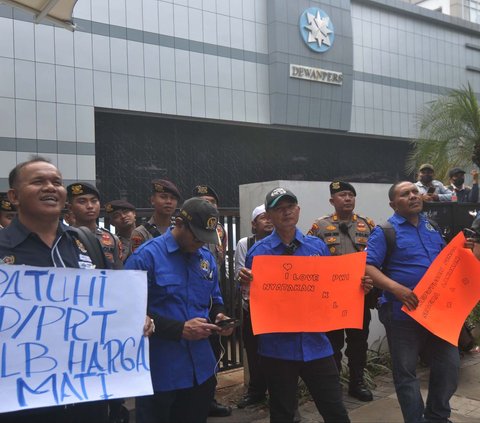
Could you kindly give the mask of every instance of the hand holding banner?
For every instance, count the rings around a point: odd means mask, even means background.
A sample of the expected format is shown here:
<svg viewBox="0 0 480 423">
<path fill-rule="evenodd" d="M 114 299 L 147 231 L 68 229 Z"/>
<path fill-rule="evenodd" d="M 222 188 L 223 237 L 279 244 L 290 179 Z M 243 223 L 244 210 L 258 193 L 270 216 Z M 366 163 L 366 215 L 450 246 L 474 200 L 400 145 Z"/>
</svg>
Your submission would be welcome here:
<svg viewBox="0 0 480 423">
<path fill-rule="evenodd" d="M 419 306 L 411 312 L 403 305 L 402 310 L 434 334 L 457 347 L 461 328 L 468 315 L 480 299 L 480 263 L 469 249 L 464 248 L 465 238 L 461 231 L 442 251 L 434 261 L 414 290 L 419 300 Z"/>
<path fill-rule="evenodd" d="M 343 328 L 363 328 L 364 291 L 361 286 L 361 278 L 365 273 L 366 253 L 360 252 L 339 256 L 255 256 L 252 266 L 253 279 L 250 289 L 250 306 L 253 330 L 254 334 L 281 332 L 323 332 Z"/>
<path fill-rule="evenodd" d="M 50 268 L 8 265 L 0 267 L 0 390 L 2 397 L 0 404 L 0 413 L 22 409 L 153 394 L 149 367 L 149 340 L 143 336 L 147 298 L 146 272 L 125 270 L 91 270 L 64 268 Z"/>
</svg>

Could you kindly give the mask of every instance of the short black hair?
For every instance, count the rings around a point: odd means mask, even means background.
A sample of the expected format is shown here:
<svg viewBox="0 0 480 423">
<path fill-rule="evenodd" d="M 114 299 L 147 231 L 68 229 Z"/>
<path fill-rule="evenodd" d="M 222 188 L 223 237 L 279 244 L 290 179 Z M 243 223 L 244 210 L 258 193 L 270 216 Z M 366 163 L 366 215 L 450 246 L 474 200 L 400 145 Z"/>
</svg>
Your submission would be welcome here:
<svg viewBox="0 0 480 423">
<path fill-rule="evenodd" d="M 41 162 L 43 162 L 51 164 L 51 161 L 41 156 L 34 156 L 29 160 L 18 164 L 10 171 L 8 179 L 10 188 L 13 188 L 16 183 L 18 179 L 18 176 L 21 170 L 26 166 L 32 163 Z"/>
<path fill-rule="evenodd" d="M 403 181 L 398 181 L 393 184 L 390 188 L 388 192 L 388 196 L 390 201 L 393 201 L 395 197 L 395 192 L 397 187 L 401 184 L 406 182 L 408 183 L 413 183 L 410 181 L 401 180 Z"/>
</svg>

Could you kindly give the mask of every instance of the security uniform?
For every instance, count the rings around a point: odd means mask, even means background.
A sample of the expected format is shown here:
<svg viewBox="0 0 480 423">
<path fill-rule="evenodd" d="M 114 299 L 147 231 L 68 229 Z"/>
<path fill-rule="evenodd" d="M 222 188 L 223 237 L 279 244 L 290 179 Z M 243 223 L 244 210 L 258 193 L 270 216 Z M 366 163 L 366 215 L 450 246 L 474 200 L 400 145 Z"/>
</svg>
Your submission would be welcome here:
<svg viewBox="0 0 480 423">
<path fill-rule="evenodd" d="M 342 390 L 339 380 L 339 374 L 334 360 L 332 347 L 325 333 L 317 332 L 309 333 L 275 333 L 259 335 L 259 352 L 266 376 L 270 398 L 270 413 L 272 422 L 281 421 L 293 421 L 296 404 L 296 396 L 298 377 L 302 378 L 306 384 L 325 421 L 348 422 L 349 418 L 342 401 Z M 297 228 L 294 241 L 287 247 L 275 231 L 270 235 L 254 244 L 246 255 L 245 268 L 251 268 L 254 256 L 268 255 L 325 256 L 331 255 L 325 243 L 317 237 L 303 235 Z M 293 309 L 291 318 L 295 318 Z"/>
<path fill-rule="evenodd" d="M 457 388 L 459 365 L 459 355 L 458 348 L 439 338 L 422 326 L 401 310 L 402 304 L 392 293 L 384 291 L 378 315 L 386 330 L 392 361 L 392 369 L 397 396 L 405 421 L 448 421 L 451 412 L 449 401 Z M 424 215 L 420 213 L 418 224 L 414 226 L 402 216 L 396 213 L 388 219 L 395 231 L 395 246 L 387 256 L 387 243 L 383 230 L 376 226 L 369 239 L 367 253 L 367 264 L 377 267 L 387 276 L 396 282 L 412 290 L 415 288 L 444 246 L 444 242 L 441 236 Z M 415 376 L 419 353 L 427 345 L 431 351 L 430 362 L 430 382 L 426 406 L 423 401 L 418 380 Z"/>
<path fill-rule="evenodd" d="M 40 239 L 37 234 L 29 231 L 16 217 L 8 227 L 0 231 L 0 265 L 27 265 L 43 267 L 93 268 L 93 263 L 85 247 L 77 237 L 76 232 L 61 222 L 58 226 L 56 240 L 51 248 Z M 11 422 L 21 423 L 40 422 L 60 422 L 64 423 L 83 422 L 108 422 L 108 409 L 106 401 L 96 401 L 55 407 L 48 407 L 32 409 L 0 414 L 0 423 Z"/>
<path fill-rule="evenodd" d="M 322 217 L 316 220 L 307 234 L 309 235 L 316 236 L 325 241 L 332 255 L 340 255 L 352 253 L 365 250 L 368 238 L 374 226 L 373 220 L 354 214 L 353 214 L 350 221 L 341 221 L 336 213 Z M 326 333 L 333 347 L 337 368 L 341 371 L 342 350 L 344 346 L 345 334 L 347 346 L 345 354 L 348 358 L 348 364 L 350 372 L 350 381 L 351 385 L 362 382 L 364 369 L 366 365 L 366 361 L 368 346 L 369 325 L 371 318 L 370 310 L 365 300 L 363 325 L 363 329 L 341 329 Z"/>
<path fill-rule="evenodd" d="M 122 246 L 121 242 L 117 236 L 106 229 L 97 226 L 94 234 L 99 241 L 101 245 L 107 260 L 110 264 L 113 269 L 123 269 L 122 252 Z"/>
<path fill-rule="evenodd" d="M 150 239 L 155 238 L 166 232 L 161 230 L 155 223 L 153 215 L 149 220 L 149 221 L 136 227 L 132 232 L 131 239 L 131 251 L 132 253 L 141 245 Z M 172 216 L 171 223 L 171 227 L 174 223 L 174 219 Z"/>
<path fill-rule="evenodd" d="M 150 338 L 150 362 L 154 396 L 137 398 L 137 410 L 145 421 L 168 421 L 170 412 L 169 406 L 181 390 L 194 389 L 205 399 L 206 404 L 193 401 L 185 406 L 190 410 L 180 410 L 192 414 L 192 421 L 197 421 L 201 415 L 207 416 L 210 403 L 214 393 L 216 361 L 209 340 L 205 339 L 190 341 L 182 338 L 184 322 L 197 317 L 206 318 L 224 311 L 223 303 L 218 283 L 217 267 L 213 256 L 206 248 L 202 247 L 194 253 L 182 253 L 170 229 L 162 236 L 154 238 L 141 246 L 130 256 L 125 265 L 125 269 L 134 269 L 147 270 L 148 286 L 148 314 L 154 317 L 156 328 L 155 334 Z"/>
</svg>

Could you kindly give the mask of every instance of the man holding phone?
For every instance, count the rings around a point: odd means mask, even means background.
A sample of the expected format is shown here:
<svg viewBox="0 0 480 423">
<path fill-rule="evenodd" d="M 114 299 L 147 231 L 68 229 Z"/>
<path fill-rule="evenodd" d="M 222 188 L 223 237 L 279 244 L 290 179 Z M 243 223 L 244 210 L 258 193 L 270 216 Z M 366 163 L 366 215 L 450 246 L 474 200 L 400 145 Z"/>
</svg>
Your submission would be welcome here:
<svg viewBox="0 0 480 423">
<path fill-rule="evenodd" d="M 126 269 L 146 270 L 148 283 L 148 313 L 155 323 L 156 330 L 150 341 L 150 363 L 154 395 L 136 398 L 136 419 L 137 423 L 162 422 L 206 422 L 216 385 L 215 375 L 217 362 L 208 338 L 214 333 L 226 336 L 232 334 L 233 326 L 220 327 L 218 322 L 228 319 L 224 314 L 224 308 L 218 282 L 216 259 L 204 244 L 218 244 L 217 230 L 218 210 L 207 201 L 199 198 L 192 198 L 184 202 L 173 228 L 169 228 L 166 233 L 143 244 L 129 257 L 125 265 Z"/>
<path fill-rule="evenodd" d="M 447 188 L 439 181 L 434 179 L 434 167 L 430 164 L 426 163 L 419 166 L 418 180 L 415 184 L 418 189 L 423 201 L 432 202 L 437 201 L 444 202 L 448 202 L 452 201 L 452 192 Z"/>
</svg>

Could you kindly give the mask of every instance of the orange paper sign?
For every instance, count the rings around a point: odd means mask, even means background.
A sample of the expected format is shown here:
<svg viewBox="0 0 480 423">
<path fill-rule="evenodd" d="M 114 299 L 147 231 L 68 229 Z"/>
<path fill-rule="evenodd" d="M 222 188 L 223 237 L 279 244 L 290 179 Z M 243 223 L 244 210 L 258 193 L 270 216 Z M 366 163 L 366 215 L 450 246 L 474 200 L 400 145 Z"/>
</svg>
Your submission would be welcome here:
<svg viewBox="0 0 480 423">
<path fill-rule="evenodd" d="M 468 315 L 480 299 L 480 263 L 470 250 L 463 248 L 465 241 L 464 235 L 460 232 L 443 250 L 434 261 L 414 290 L 419 300 L 419 304 L 416 310 L 409 312 L 405 306 L 401 309 L 434 334 L 457 347 L 460 330 Z"/>
<path fill-rule="evenodd" d="M 364 293 L 361 284 L 361 277 L 365 274 L 366 253 L 360 252 L 339 256 L 254 256 L 252 268 L 253 279 L 250 290 L 250 304 L 252 324 L 254 334 L 282 332 L 323 332 L 343 328 L 363 328 Z"/>
</svg>

